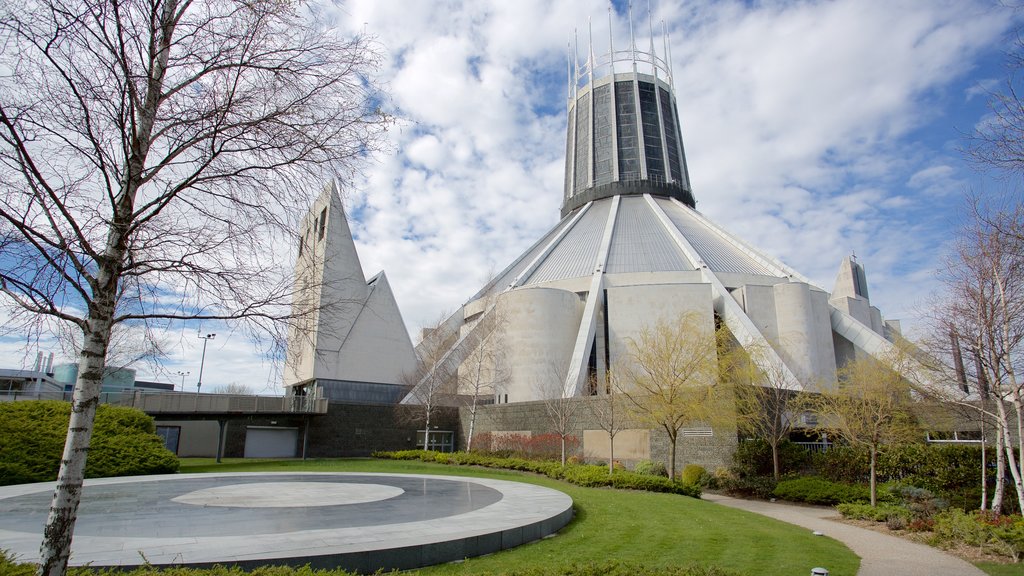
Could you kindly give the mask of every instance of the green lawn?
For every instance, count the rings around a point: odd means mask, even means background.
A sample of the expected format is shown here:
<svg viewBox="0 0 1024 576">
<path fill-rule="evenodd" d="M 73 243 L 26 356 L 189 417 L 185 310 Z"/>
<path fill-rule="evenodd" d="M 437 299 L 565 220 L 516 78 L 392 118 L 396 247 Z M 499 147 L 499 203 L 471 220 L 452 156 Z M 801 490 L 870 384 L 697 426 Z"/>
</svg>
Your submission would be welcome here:
<svg viewBox="0 0 1024 576">
<path fill-rule="evenodd" d="M 833 576 L 854 576 L 860 560 L 843 545 L 827 537 L 813 536 L 810 531 L 761 516 L 678 495 L 579 487 L 532 474 L 508 471 L 458 467 L 412 461 L 395 461 L 363 459 L 293 461 L 226 460 L 219 465 L 208 459 L 182 459 L 181 473 L 257 471 L 326 471 L 412 473 L 473 476 L 522 481 L 562 490 L 573 499 L 577 518 L 557 536 L 486 557 L 419 570 L 422 575 L 499 573 L 508 570 L 610 559 L 654 565 L 713 565 L 747 574 L 760 576 L 809 574 L 813 566 L 827 567 Z"/>
</svg>

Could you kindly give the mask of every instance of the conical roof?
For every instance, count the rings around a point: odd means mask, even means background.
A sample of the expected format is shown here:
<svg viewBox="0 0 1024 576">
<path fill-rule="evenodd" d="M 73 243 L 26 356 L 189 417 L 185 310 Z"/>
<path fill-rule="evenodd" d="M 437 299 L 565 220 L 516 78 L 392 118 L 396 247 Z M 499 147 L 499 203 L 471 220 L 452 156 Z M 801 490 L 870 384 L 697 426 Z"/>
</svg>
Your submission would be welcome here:
<svg viewBox="0 0 1024 576">
<path fill-rule="evenodd" d="M 629 348 L 648 327 L 685 318 L 710 336 L 716 326 L 725 326 L 739 345 L 758 349 L 761 363 L 769 363 L 791 389 L 829 387 L 835 382 L 837 367 L 861 353 L 879 356 L 893 349 L 886 337 L 891 331 L 880 312 L 869 304 L 863 267 L 856 266 L 857 291 L 848 295 L 845 282 L 834 297 L 786 265 L 750 245 L 699 213 L 689 179 L 669 63 L 653 51 L 640 52 L 633 41 L 631 49 L 595 58 L 592 51 L 585 64 L 571 63 L 565 181 L 561 221 L 499 274 L 434 333 L 434 339 L 453 342 L 440 365 L 457 375 L 463 362 L 484 340 L 482 331 L 502 330 L 503 377 L 494 383 L 495 402 L 511 402 L 606 392 L 608 368 L 628 361 Z M 415 402 L 417 388 L 403 402 Z M 501 321 L 481 322 L 498 313 Z M 422 346 L 436 350 L 430 339 Z M 539 384 L 555 382 L 556 390 Z"/>
</svg>

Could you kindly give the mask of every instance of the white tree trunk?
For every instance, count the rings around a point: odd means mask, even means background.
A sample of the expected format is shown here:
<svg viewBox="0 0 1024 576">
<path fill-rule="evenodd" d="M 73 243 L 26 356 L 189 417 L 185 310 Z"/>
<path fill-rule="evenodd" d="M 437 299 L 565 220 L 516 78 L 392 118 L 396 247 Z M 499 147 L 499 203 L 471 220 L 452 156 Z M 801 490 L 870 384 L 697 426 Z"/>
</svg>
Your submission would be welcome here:
<svg viewBox="0 0 1024 576">
<path fill-rule="evenodd" d="M 997 472 L 991 507 L 992 512 L 1001 512 L 1005 489 L 1005 459 L 1003 447 L 1003 436 L 1005 433 L 1005 423 L 1000 416 L 997 420 L 996 440 Z"/>
<path fill-rule="evenodd" d="M 105 365 L 105 355 L 110 333 L 110 317 L 91 324 L 94 329 L 86 335 L 80 358 L 79 374 L 73 394 L 71 415 L 57 480 L 40 550 L 40 565 L 37 573 L 41 576 L 61 576 L 65 574 L 70 553 L 73 531 L 81 496 L 87 458 Z"/>
</svg>

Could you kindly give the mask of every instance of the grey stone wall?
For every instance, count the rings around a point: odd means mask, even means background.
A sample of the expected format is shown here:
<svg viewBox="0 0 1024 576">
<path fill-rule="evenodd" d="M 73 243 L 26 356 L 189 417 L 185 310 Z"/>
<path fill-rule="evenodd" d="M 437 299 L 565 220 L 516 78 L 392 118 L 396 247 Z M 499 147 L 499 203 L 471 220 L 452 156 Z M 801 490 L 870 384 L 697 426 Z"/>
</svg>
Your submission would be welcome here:
<svg viewBox="0 0 1024 576">
<path fill-rule="evenodd" d="M 508 404 L 478 406 L 474 434 L 501 431 L 528 431 L 535 435 L 553 433 L 554 429 L 545 401 L 537 401 Z M 711 436 L 680 436 L 677 446 L 677 468 L 681 470 L 688 463 L 700 464 L 711 473 L 718 467 L 729 466 L 737 444 L 737 435 L 734 423 L 714 427 Z M 582 440 L 584 430 L 601 430 L 598 419 L 595 415 L 594 404 L 603 401 L 598 397 L 582 397 L 571 400 L 576 404 L 571 434 L 581 439 L 580 448 L 575 455 L 582 456 Z M 650 459 L 668 463 L 671 443 L 663 430 L 651 429 L 649 455 Z M 459 421 L 460 445 L 465 446 L 470 425 L 471 414 L 469 407 L 461 407 L 458 414 Z M 650 427 L 633 419 L 626 419 L 623 428 L 646 428 Z M 629 467 L 636 462 L 615 457 Z"/>
<path fill-rule="evenodd" d="M 315 458 L 367 456 L 376 450 L 403 450 L 416 448 L 416 431 L 422 429 L 424 422 L 423 408 L 419 406 L 393 405 L 363 405 L 330 403 L 327 414 L 311 418 L 307 451 L 307 457 Z M 457 442 L 459 421 L 457 409 L 452 407 L 439 407 L 431 417 L 431 429 L 455 431 Z"/>
</svg>

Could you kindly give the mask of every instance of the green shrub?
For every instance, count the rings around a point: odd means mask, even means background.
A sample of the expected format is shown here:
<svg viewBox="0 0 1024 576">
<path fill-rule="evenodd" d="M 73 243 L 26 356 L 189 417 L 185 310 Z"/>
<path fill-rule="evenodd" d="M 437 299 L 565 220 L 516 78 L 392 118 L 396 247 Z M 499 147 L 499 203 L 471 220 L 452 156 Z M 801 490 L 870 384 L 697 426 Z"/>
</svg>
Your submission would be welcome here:
<svg viewBox="0 0 1024 576">
<path fill-rule="evenodd" d="M 980 448 L 975 446 L 951 445 L 904 444 L 889 446 L 879 453 L 877 465 L 877 477 L 880 482 L 894 482 L 926 489 L 953 506 L 965 509 L 977 508 L 980 504 L 981 490 L 980 484 L 981 470 Z M 819 475 L 833 481 L 851 483 L 867 483 L 869 474 L 869 460 L 867 450 L 845 446 L 834 446 L 827 451 L 816 455 L 814 459 L 814 467 Z M 989 472 L 990 481 L 994 481 L 994 472 Z M 1007 503 L 1013 503 L 1013 499 L 1007 499 Z"/>
<path fill-rule="evenodd" d="M 719 488 L 728 494 L 736 496 L 766 499 L 772 497 L 774 491 L 777 483 L 772 476 L 743 476 L 733 473 L 729 473 L 716 477 L 716 482 Z"/>
<path fill-rule="evenodd" d="M 734 467 L 740 475 L 757 476 L 773 475 L 773 464 L 771 448 L 767 441 L 760 439 L 751 439 L 740 442 L 733 456 Z M 812 454 L 801 446 L 785 440 L 778 447 L 781 474 L 804 470 L 812 461 Z"/>
<path fill-rule="evenodd" d="M 832 482 L 819 477 L 803 477 L 779 482 L 772 494 L 777 497 L 789 501 L 828 505 L 871 500 L 867 487 Z"/>
<path fill-rule="evenodd" d="M 57 401 L 25 401 L 0 404 L 0 485 L 56 480 L 70 415 L 70 403 Z M 87 478 L 148 474 L 171 473 L 177 471 L 179 463 L 176 456 L 164 448 L 163 440 L 156 435 L 152 418 L 133 408 L 102 405 L 97 409 L 85 473 Z"/>
<path fill-rule="evenodd" d="M 374 452 L 373 456 L 377 458 L 407 460 L 414 459 L 451 465 L 476 465 L 488 467 L 532 472 L 586 487 L 612 486 L 616 488 L 664 492 L 686 495 L 699 498 L 701 493 L 701 486 L 669 481 L 667 477 L 642 475 L 616 468 L 614 475 L 609 475 L 607 467 L 602 465 L 569 465 L 562 467 L 559 462 L 509 457 L 501 457 L 480 453 L 441 453 L 418 450 L 411 451 Z"/>
<path fill-rule="evenodd" d="M 634 467 L 634 472 L 638 474 L 645 475 L 668 477 L 668 473 L 665 464 L 659 461 L 645 460 L 639 460 Z"/>
<path fill-rule="evenodd" d="M 900 517 L 905 521 L 910 521 L 914 515 L 908 510 L 898 505 L 883 503 L 873 507 L 869 504 L 857 503 L 842 503 L 837 506 L 837 510 L 845 517 L 853 519 L 868 520 L 878 522 L 886 522 L 891 518 L 896 517 Z"/>
<path fill-rule="evenodd" d="M 615 473 L 611 479 L 611 485 L 618 489 L 627 489 L 680 494 L 698 498 L 701 494 L 701 486 L 672 481 L 665 477 L 640 474 L 624 471 Z"/>
<path fill-rule="evenodd" d="M 704 467 L 694 464 L 688 464 L 683 469 L 681 475 L 681 480 L 684 484 L 700 486 L 706 486 L 709 482 L 710 476 Z"/>
<path fill-rule="evenodd" d="M 596 465 L 580 465 L 576 466 L 567 466 L 564 471 L 562 478 L 570 483 L 586 487 L 610 486 L 612 482 L 607 467 Z"/>
<path fill-rule="evenodd" d="M 989 512 L 977 511 L 967 513 L 955 507 L 935 515 L 932 530 L 932 544 L 944 547 L 964 545 L 977 547 L 981 550 L 1012 558 L 1018 562 L 1024 554 L 1024 519 L 1018 515 L 996 515 Z"/>
</svg>

